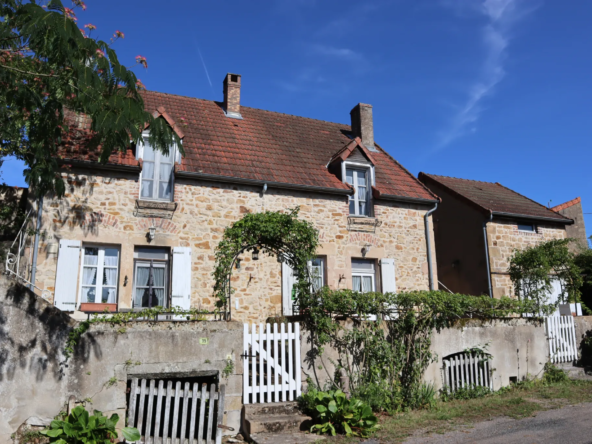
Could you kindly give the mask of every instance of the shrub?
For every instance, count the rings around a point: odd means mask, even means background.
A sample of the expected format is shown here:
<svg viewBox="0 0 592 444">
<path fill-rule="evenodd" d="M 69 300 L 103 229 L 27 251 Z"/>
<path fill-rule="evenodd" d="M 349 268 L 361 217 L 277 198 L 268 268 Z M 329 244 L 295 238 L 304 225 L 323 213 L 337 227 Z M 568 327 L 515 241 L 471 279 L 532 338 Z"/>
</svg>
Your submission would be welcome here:
<svg viewBox="0 0 592 444">
<path fill-rule="evenodd" d="M 581 342 L 580 346 L 581 354 L 581 358 L 579 364 L 585 367 L 589 367 L 592 366 L 592 331 L 587 331 L 584 337 Z"/>
<path fill-rule="evenodd" d="M 76 444 L 80 443 L 91 444 L 101 444 L 113 442 L 118 438 L 115 428 L 119 419 L 118 415 L 114 414 L 109 418 L 103 416 L 102 412 L 95 410 L 91 416 L 83 406 L 78 406 L 63 420 L 56 420 L 52 421 L 49 428 L 39 432 L 48 437 L 51 443 L 66 444 Z M 122 430 L 124 436 L 127 441 L 137 441 L 141 438 L 137 429 L 127 427 Z"/>
<path fill-rule="evenodd" d="M 358 399 L 354 398 L 348 399 L 345 394 L 341 390 L 322 392 L 313 389 L 307 392 L 302 398 L 301 405 L 305 407 L 305 412 L 311 415 L 315 423 L 309 431 L 321 434 L 329 433 L 334 436 L 338 433 L 348 436 L 353 436 L 366 437 L 376 431 L 379 427 L 377 418 L 372 414 L 372 410 L 369 405 Z"/>
<path fill-rule="evenodd" d="M 441 391 L 440 395 L 440 399 L 445 402 L 448 402 L 454 400 L 464 400 L 480 398 L 493 393 L 488 387 L 476 385 L 470 385 L 470 386 L 459 388 L 455 391 L 451 391 L 448 387 L 444 387 Z"/>
<path fill-rule="evenodd" d="M 400 387 L 395 387 L 387 381 L 380 380 L 376 382 L 368 382 L 352 388 L 352 396 L 368 404 L 374 412 L 381 411 L 385 411 L 392 414 L 400 411 L 404 403 L 403 395 Z"/>
<path fill-rule="evenodd" d="M 568 381 L 569 377 L 565 371 L 549 363 L 545 364 L 543 380 L 546 384 L 550 384 L 561 383 Z"/>
<path fill-rule="evenodd" d="M 407 407 L 413 409 L 430 409 L 434 407 L 436 403 L 436 392 L 434 388 L 433 384 L 422 383 L 411 395 L 408 401 Z"/>
</svg>

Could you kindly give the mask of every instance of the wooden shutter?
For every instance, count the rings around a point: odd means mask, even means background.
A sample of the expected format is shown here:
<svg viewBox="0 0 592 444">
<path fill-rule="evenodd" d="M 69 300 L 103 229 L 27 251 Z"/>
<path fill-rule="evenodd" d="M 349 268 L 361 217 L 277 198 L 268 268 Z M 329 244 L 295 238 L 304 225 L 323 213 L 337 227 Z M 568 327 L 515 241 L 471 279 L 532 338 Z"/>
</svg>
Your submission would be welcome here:
<svg viewBox="0 0 592 444">
<path fill-rule="evenodd" d="M 289 316 L 293 315 L 293 303 L 292 294 L 294 283 L 294 272 L 292 268 L 287 264 L 282 262 L 282 296 L 283 316 Z"/>
<path fill-rule="evenodd" d="M 74 311 L 76 307 L 77 295 L 77 284 L 78 270 L 80 258 L 81 241 L 75 240 L 67 240 L 63 239 L 59 241 L 59 249 L 56 274 L 55 289 L 54 305 L 62 311 Z"/>
<path fill-rule="evenodd" d="M 191 247 L 173 247 L 173 257 L 171 291 L 172 300 L 171 305 L 185 310 L 189 310 L 191 306 Z"/>
<path fill-rule="evenodd" d="M 380 260 L 381 270 L 381 275 L 382 293 L 396 293 L 397 289 L 396 285 L 395 268 L 395 262 L 393 258 L 384 258 Z"/>
</svg>

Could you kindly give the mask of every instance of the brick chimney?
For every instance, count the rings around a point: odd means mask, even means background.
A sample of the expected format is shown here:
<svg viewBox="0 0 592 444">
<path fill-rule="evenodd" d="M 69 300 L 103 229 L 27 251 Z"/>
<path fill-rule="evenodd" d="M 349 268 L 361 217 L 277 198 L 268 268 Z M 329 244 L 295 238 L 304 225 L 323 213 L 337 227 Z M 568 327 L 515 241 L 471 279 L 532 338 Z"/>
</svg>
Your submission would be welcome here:
<svg viewBox="0 0 592 444">
<path fill-rule="evenodd" d="M 354 137 L 360 137 L 363 145 L 371 151 L 377 151 L 374 144 L 373 121 L 373 116 L 372 105 L 360 103 L 350 111 L 352 132 Z"/>
<path fill-rule="evenodd" d="M 228 73 L 225 78 L 223 83 L 224 103 L 224 108 L 227 117 L 242 119 L 240 112 L 240 98 L 241 80 L 241 76 L 237 74 Z"/>
</svg>

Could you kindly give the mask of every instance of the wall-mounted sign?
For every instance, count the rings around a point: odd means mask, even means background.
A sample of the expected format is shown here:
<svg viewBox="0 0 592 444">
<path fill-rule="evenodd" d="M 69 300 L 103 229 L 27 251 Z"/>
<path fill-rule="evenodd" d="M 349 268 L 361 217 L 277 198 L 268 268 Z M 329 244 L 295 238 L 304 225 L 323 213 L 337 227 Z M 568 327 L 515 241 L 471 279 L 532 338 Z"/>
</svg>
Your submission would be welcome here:
<svg viewBox="0 0 592 444">
<path fill-rule="evenodd" d="M 207 345 L 208 343 L 208 338 L 199 338 L 199 344 L 202 345 Z"/>
</svg>

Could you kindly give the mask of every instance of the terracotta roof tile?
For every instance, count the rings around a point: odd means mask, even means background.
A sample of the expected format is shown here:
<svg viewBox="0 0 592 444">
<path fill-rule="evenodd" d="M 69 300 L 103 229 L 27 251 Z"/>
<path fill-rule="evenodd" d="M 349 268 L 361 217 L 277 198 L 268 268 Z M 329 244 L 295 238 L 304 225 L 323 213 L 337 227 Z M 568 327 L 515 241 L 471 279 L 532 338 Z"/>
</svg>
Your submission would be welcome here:
<svg viewBox="0 0 592 444">
<path fill-rule="evenodd" d="M 565 209 L 577 204 L 581 203 L 581 199 L 582 198 L 578 197 L 576 198 L 564 203 L 551 208 L 554 211 L 558 212 Z"/>
<path fill-rule="evenodd" d="M 334 155 L 353 142 L 349 125 L 329 122 L 241 106 L 242 119 L 225 117 L 222 103 L 200 99 L 149 91 L 142 92 L 147 112 L 161 114 L 183 134 L 183 146 L 185 153 L 179 170 L 244 179 L 249 179 L 290 184 L 315 186 L 347 190 L 347 186 L 325 168 Z M 375 166 L 376 188 L 383 194 L 411 198 L 426 199 L 436 201 L 436 197 L 412 175 L 376 144 L 378 152 L 372 152 L 371 157 Z M 83 144 L 70 144 L 62 154 L 63 157 L 85 160 L 98 160 L 97 154 L 84 149 Z M 130 150 L 124 155 L 112 154 L 108 163 L 137 163 Z"/>
<path fill-rule="evenodd" d="M 498 183 L 487 182 L 463 179 L 451 177 L 420 173 L 419 177 L 422 182 L 427 183 L 431 180 L 469 201 L 483 210 L 495 213 L 505 213 L 545 219 L 556 219 L 561 222 L 567 222 L 571 220 L 540 204 Z"/>
</svg>

